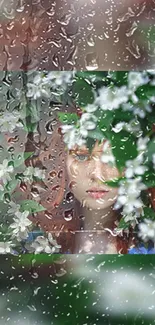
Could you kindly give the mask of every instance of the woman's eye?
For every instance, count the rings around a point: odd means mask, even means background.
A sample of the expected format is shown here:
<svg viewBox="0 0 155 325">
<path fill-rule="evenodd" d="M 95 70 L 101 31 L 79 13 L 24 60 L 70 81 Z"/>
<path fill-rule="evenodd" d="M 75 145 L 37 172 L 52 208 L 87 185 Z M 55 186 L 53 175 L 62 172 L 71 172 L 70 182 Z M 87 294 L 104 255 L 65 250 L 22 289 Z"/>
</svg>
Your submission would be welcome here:
<svg viewBox="0 0 155 325">
<path fill-rule="evenodd" d="M 80 154 L 81 155 L 76 154 L 75 156 L 75 160 L 76 159 L 80 161 L 84 161 L 88 160 L 89 156 L 88 158 L 88 155 Z"/>
</svg>

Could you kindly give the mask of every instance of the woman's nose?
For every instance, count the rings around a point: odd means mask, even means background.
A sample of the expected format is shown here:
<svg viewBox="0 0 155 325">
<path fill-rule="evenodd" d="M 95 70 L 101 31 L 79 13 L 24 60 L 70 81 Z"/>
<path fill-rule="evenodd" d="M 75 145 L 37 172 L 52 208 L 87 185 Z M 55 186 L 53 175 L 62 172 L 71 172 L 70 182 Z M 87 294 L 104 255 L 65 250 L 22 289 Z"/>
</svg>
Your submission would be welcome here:
<svg viewBox="0 0 155 325">
<path fill-rule="evenodd" d="M 105 176 L 103 170 L 104 166 L 103 168 L 103 164 L 100 159 L 101 158 L 92 158 L 90 162 L 89 169 L 88 167 L 89 176 L 92 181 L 103 181 L 105 180 Z"/>
</svg>

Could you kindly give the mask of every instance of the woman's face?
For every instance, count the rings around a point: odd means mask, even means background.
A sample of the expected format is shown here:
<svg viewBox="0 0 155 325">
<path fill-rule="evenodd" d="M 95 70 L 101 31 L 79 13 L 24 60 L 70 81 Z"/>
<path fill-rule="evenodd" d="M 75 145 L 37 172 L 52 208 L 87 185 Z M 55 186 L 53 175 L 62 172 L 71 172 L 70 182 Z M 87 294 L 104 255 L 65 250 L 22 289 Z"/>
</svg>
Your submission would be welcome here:
<svg viewBox="0 0 155 325">
<path fill-rule="evenodd" d="M 67 170 L 69 179 L 71 186 L 71 190 L 77 200 L 84 206 L 93 210 L 99 209 L 105 209 L 109 207 L 114 204 L 117 198 L 118 188 L 113 188 L 101 182 L 107 181 L 121 176 L 115 166 L 113 167 L 106 163 L 101 162 L 101 156 L 103 153 L 103 147 L 104 143 L 99 145 L 97 140 L 90 157 L 88 149 L 84 146 L 76 148 L 76 150 L 72 150 L 67 152 Z M 95 192 L 98 190 L 109 191 L 104 193 Z M 90 194 L 89 190 L 94 191 Z M 92 190 L 96 187 L 95 191 Z"/>
</svg>

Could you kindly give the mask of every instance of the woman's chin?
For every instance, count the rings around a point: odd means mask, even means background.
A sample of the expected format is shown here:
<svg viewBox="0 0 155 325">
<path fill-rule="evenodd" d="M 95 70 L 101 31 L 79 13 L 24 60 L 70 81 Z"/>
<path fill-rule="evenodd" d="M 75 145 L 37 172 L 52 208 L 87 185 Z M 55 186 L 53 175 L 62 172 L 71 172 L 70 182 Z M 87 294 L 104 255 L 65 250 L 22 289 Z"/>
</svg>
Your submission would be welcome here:
<svg viewBox="0 0 155 325">
<path fill-rule="evenodd" d="M 89 199 L 89 198 L 82 201 L 81 202 L 81 207 L 85 207 L 92 210 L 100 210 L 105 209 L 111 206 L 111 204 L 106 203 L 108 202 L 103 202 L 103 200 L 97 199 L 93 200 L 95 199 L 92 200 L 91 198 Z"/>
</svg>

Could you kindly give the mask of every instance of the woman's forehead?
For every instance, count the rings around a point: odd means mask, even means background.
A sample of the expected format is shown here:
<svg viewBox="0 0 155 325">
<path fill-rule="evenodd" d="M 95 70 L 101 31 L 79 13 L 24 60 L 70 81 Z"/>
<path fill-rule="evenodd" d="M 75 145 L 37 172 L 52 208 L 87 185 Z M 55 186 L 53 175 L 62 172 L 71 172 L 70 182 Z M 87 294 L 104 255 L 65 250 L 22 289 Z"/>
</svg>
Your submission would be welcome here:
<svg viewBox="0 0 155 325">
<path fill-rule="evenodd" d="M 94 152 L 103 151 L 103 146 L 107 140 L 103 140 L 99 145 L 99 141 L 97 140 L 94 146 L 93 150 Z M 88 147 L 87 149 L 86 145 L 84 145 L 80 146 L 76 145 L 73 150 L 74 152 L 74 150 L 77 151 L 84 151 L 88 152 Z"/>
</svg>

